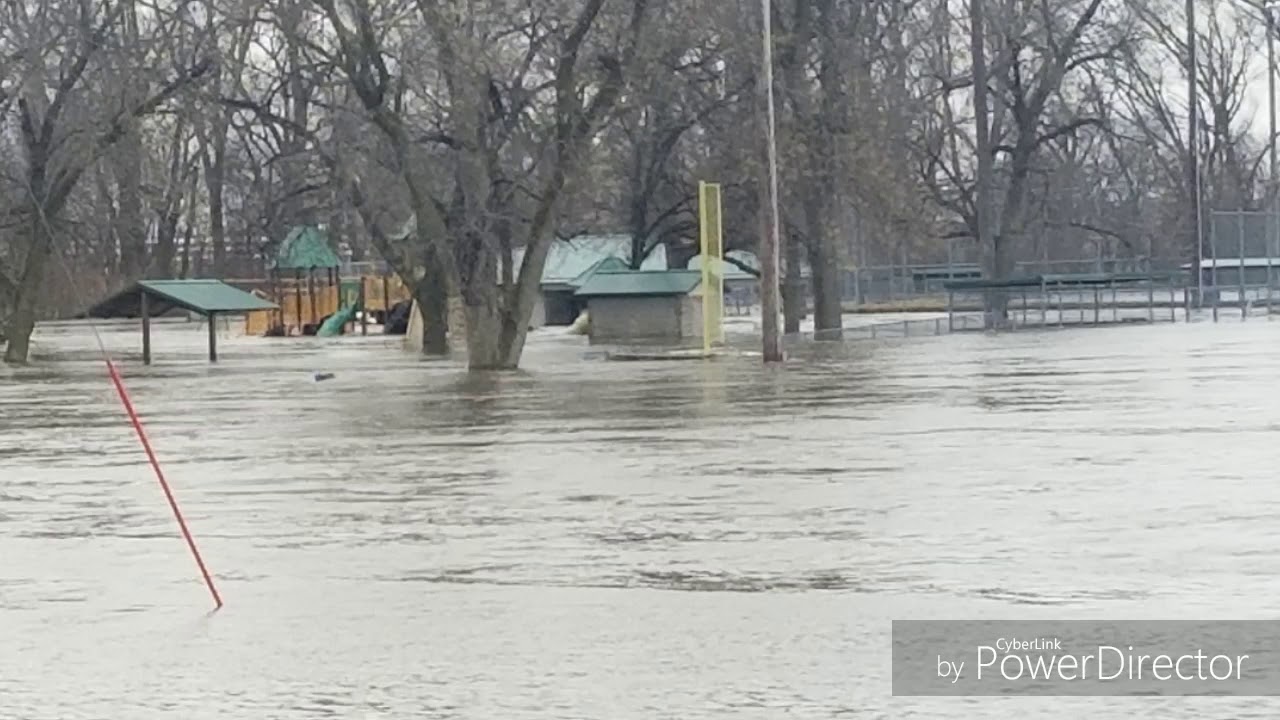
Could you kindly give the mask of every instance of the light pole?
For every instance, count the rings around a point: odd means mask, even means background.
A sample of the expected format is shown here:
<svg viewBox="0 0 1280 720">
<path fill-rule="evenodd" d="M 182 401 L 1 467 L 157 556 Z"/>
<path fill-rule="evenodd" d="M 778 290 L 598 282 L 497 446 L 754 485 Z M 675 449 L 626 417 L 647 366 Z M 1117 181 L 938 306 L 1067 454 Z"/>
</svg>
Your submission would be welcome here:
<svg viewBox="0 0 1280 720">
<path fill-rule="evenodd" d="M 769 206 L 769 216 L 765 225 L 761 251 L 761 288 L 763 355 L 764 362 L 778 362 L 783 360 L 779 331 L 780 280 L 778 190 L 774 100 L 771 22 L 771 0 L 761 0 L 763 48 L 762 56 L 764 93 L 766 102 L 767 126 L 767 150 Z"/>
<path fill-rule="evenodd" d="M 1187 176 L 1189 196 L 1191 201 L 1189 205 L 1190 237 L 1195 246 L 1196 259 L 1194 269 L 1196 277 L 1197 307 L 1201 307 L 1203 302 L 1203 264 L 1204 256 L 1201 199 L 1201 188 L 1198 157 L 1198 111 L 1195 0 L 1186 0 L 1185 8 L 1186 20 L 1188 102 Z"/>
<path fill-rule="evenodd" d="M 1275 13 L 1280 6 L 1280 0 L 1266 0 L 1262 6 L 1266 28 L 1267 54 L 1269 135 L 1268 145 L 1269 157 L 1269 177 L 1267 198 L 1268 226 L 1271 230 L 1268 235 L 1266 252 L 1269 258 L 1275 256 L 1280 249 L 1275 246 L 1276 234 L 1280 229 L 1277 225 L 1278 218 L 1277 197 L 1278 184 L 1277 135 L 1276 79 L 1275 54 L 1275 36 L 1276 32 Z"/>
</svg>

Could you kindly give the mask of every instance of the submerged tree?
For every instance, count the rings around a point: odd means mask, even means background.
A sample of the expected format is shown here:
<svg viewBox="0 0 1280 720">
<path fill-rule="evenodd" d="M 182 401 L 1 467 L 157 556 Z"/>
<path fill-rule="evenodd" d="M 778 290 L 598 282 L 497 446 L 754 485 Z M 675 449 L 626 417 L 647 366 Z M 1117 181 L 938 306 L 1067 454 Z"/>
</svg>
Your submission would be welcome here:
<svg viewBox="0 0 1280 720">
<path fill-rule="evenodd" d="M 606 12 L 606 0 L 586 0 L 569 17 L 556 2 L 496 3 L 488 7 L 424 0 L 377 15 L 365 0 L 314 0 L 338 39 L 335 60 L 362 104 L 368 118 L 394 149 L 417 226 L 405 241 L 421 245 L 424 266 L 416 269 L 424 311 L 440 318 L 447 288 L 456 292 L 464 304 L 468 363 L 472 369 L 514 368 L 518 366 L 562 195 L 581 169 L 584 151 L 623 93 L 623 71 L 642 30 L 647 0 L 632 0 L 624 12 Z M 523 247 L 523 261 L 509 286 L 500 281 L 517 245 Z M 444 350 L 444 337 L 437 337 L 431 349 Z"/>
<path fill-rule="evenodd" d="M 7 255 L 0 264 L 0 286 L 9 307 L 4 330 L 7 342 L 4 360 L 10 363 L 26 362 L 41 295 L 58 242 L 54 228 L 85 171 L 117 143 L 134 131 L 137 120 L 150 114 L 208 72 L 214 63 L 201 55 L 199 46 L 177 48 L 178 28 L 185 20 L 179 7 L 154 7 L 143 18 L 131 2 L 9 3 L 0 12 L 0 24 L 10 28 L 6 43 L 22 43 L 10 54 L 12 71 L 0 76 L 0 121 L 5 129 L 16 129 L 22 162 L 15 179 L 5 188 L 4 230 L 9 239 Z M 113 42 L 112 38 L 136 39 L 136 44 Z"/>
</svg>

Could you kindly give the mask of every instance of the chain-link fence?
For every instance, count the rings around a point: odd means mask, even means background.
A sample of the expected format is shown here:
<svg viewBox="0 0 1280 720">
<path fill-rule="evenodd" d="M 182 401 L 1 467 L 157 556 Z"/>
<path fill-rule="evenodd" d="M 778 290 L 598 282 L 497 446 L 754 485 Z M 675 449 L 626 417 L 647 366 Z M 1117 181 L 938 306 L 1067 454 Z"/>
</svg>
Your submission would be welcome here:
<svg viewBox="0 0 1280 720">
<path fill-rule="evenodd" d="M 843 274 L 842 300 L 857 305 L 869 305 L 898 302 L 931 297 L 940 298 L 945 295 L 944 285 L 955 280 L 970 280 L 982 277 L 982 267 L 975 263 L 957 263 L 953 264 L 913 264 L 876 266 L 845 270 Z M 1026 261 L 1015 263 L 1014 275 L 1105 273 L 1143 273 L 1176 271 L 1181 263 L 1177 258 L 1119 257 L 1099 257 L 1083 259 Z"/>
<path fill-rule="evenodd" d="M 1269 309 L 1277 298 L 1275 291 L 1280 282 L 1280 219 L 1275 212 L 1216 210 L 1210 212 L 1207 237 L 1203 238 L 1198 271 L 1191 279 L 1199 288 L 1202 304 L 1216 310 L 1222 306 L 1240 307 L 1246 314 L 1251 305 L 1265 304 Z"/>
</svg>

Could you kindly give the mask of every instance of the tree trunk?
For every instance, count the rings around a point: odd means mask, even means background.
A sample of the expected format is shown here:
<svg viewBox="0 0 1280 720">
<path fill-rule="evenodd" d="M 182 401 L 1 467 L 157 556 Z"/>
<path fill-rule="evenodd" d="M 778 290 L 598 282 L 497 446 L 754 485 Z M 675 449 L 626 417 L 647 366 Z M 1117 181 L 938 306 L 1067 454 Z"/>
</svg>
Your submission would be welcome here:
<svg viewBox="0 0 1280 720">
<path fill-rule="evenodd" d="M 225 147 L 219 148 L 223 143 L 217 143 L 215 138 L 214 158 L 205 164 L 205 177 L 208 194 L 210 226 L 210 240 L 212 247 L 213 274 L 217 275 L 222 273 L 226 263 L 226 240 L 224 198 L 223 190 L 224 184 Z M 197 262 L 198 273 L 203 270 L 203 251 Z"/>
<path fill-rule="evenodd" d="M 116 173 L 119 201 L 120 270 L 126 282 L 141 277 L 147 265 L 147 246 L 146 242 L 147 224 L 143 215 L 141 188 L 141 163 L 142 149 L 136 127 L 120 146 Z"/>
<path fill-rule="evenodd" d="M 813 271 L 811 277 L 813 285 L 815 333 L 816 339 L 831 340 L 838 340 L 842 338 L 843 315 L 840 270 L 828 241 L 824 239 L 815 239 L 815 245 L 810 248 L 809 256 Z"/>
<path fill-rule="evenodd" d="M 806 301 L 801 273 L 802 239 L 793 232 L 787 234 L 785 242 L 786 263 L 785 278 L 782 289 L 782 296 L 785 334 L 800 333 L 800 324 L 806 315 Z"/>
<path fill-rule="evenodd" d="M 188 279 L 191 266 L 190 256 L 196 217 L 196 186 L 199 173 L 193 171 L 190 175 L 187 196 L 188 200 L 187 205 L 179 271 L 177 276 L 182 279 Z"/>
<path fill-rule="evenodd" d="M 628 228 L 631 239 L 631 248 L 628 260 L 631 270 L 639 270 L 645 256 L 646 232 L 648 224 L 648 199 L 645 193 L 645 183 L 643 167 L 643 145 L 637 142 L 632 154 L 632 167 L 629 179 L 629 207 Z"/>
<path fill-rule="evenodd" d="M 514 370 L 518 368 L 524 345 L 527 338 L 528 324 L 527 312 L 523 320 L 515 314 L 509 312 L 495 304 L 481 303 L 466 306 L 468 365 L 469 370 Z"/>
<path fill-rule="evenodd" d="M 434 253 L 432 252 L 425 267 L 425 274 L 413 285 L 413 294 L 418 304 L 423 320 L 423 353 L 427 355 L 441 356 L 449 354 L 449 304 L 448 285 L 438 262 L 434 262 Z"/>
<path fill-rule="evenodd" d="M 30 231 L 30 245 L 24 264 L 12 312 L 9 316 L 3 333 L 8 339 L 3 361 L 10 364 L 25 364 L 28 360 L 30 339 L 35 327 L 37 302 L 52 246 L 47 230 L 40 213 L 33 213 L 34 218 Z"/>
<path fill-rule="evenodd" d="M 504 314 L 495 302 L 465 303 L 465 312 L 467 328 L 466 341 L 468 356 L 468 368 L 472 370 L 498 370 L 513 369 L 517 366 L 509 361 L 509 347 L 504 347 Z"/>
<path fill-rule="evenodd" d="M 994 183 L 994 172 L 991 148 L 991 128 L 988 101 L 988 82 L 985 40 L 985 14 L 982 0 L 970 0 L 970 40 L 974 87 L 973 101 L 976 130 L 975 146 L 977 169 L 975 210 L 978 240 L 982 255 L 984 276 L 989 280 L 1003 279 L 998 258 L 996 234 L 993 230 L 994 209 L 991 201 Z M 1003 293 L 989 290 L 984 295 L 984 327 L 991 329 L 1003 323 L 1007 308 L 1007 299 Z"/>
<path fill-rule="evenodd" d="M 6 329 L 12 306 L 13 299 L 3 286 L 0 286 L 0 350 L 6 345 Z"/>
<path fill-rule="evenodd" d="M 842 338 L 842 315 L 840 269 L 831 234 L 827 231 L 826 216 L 829 212 L 829 204 L 816 193 L 809 193 L 804 201 L 807 225 L 809 229 L 807 248 L 810 262 L 814 301 L 815 339 L 838 340 Z"/>
</svg>

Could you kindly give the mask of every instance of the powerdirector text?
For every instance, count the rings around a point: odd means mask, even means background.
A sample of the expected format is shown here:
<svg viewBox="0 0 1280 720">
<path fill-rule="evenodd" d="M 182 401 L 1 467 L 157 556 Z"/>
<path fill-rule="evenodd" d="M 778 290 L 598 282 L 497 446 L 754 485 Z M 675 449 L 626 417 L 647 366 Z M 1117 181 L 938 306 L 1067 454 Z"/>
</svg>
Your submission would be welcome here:
<svg viewBox="0 0 1280 720">
<path fill-rule="evenodd" d="M 901 621 L 892 622 L 892 694 L 902 696 L 1280 696 L 1280 621 Z"/>
</svg>

